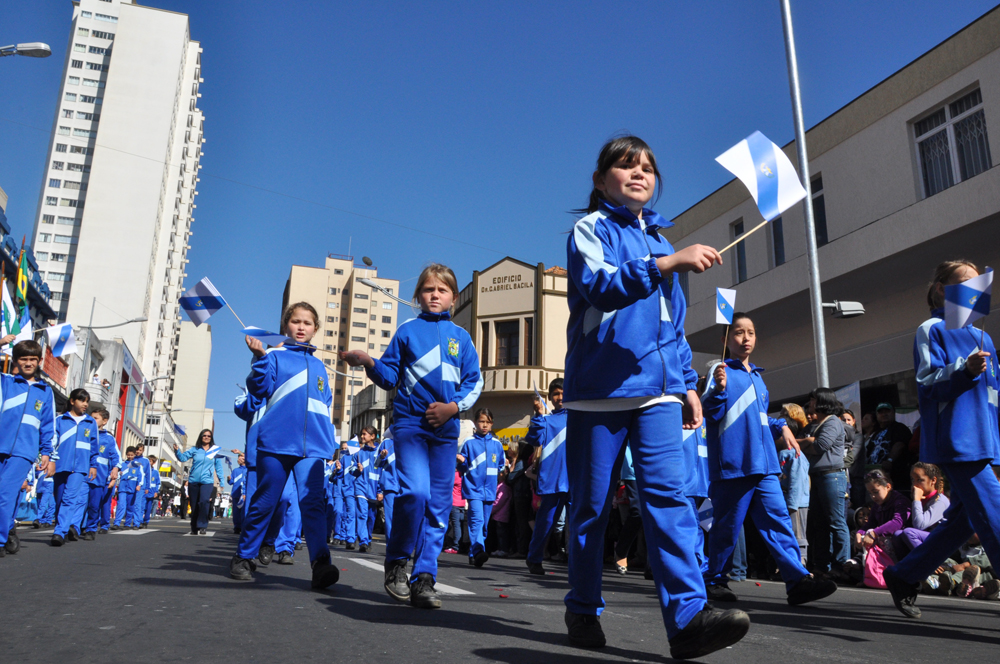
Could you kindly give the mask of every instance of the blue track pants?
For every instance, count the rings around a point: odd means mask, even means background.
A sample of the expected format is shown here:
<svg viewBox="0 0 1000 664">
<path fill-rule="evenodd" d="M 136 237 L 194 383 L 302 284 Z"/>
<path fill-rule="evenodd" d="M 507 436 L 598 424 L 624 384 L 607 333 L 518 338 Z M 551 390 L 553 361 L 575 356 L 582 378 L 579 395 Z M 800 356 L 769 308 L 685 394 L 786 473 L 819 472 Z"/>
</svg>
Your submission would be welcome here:
<svg viewBox="0 0 1000 664">
<path fill-rule="evenodd" d="M 119 491 L 114 523 L 117 526 L 121 526 L 138 525 L 132 523 L 130 516 L 134 505 L 136 493 Z"/>
<path fill-rule="evenodd" d="M 534 530 L 531 538 L 527 560 L 532 563 L 539 563 L 543 561 L 545 544 L 550 534 L 556 525 L 559 514 L 569 503 L 569 492 L 540 495 L 540 504 L 536 514 Z"/>
<path fill-rule="evenodd" d="M 237 491 L 231 494 L 232 506 L 232 517 L 234 524 L 234 529 L 238 530 L 242 528 L 243 514 L 243 507 L 239 505 L 239 501 L 242 499 L 244 486 L 241 486 Z"/>
<path fill-rule="evenodd" d="M 36 493 L 36 498 L 38 506 L 38 519 L 41 525 L 52 525 L 54 520 L 55 506 L 53 492 L 51 490 L 43 492 Z M 52 488 L 51 483 L 48 488 Z"/>
<path fill-rule="evenodd" d="M 340 535 L 339 539 L 345 542 L 354 542 L 356 538 L 356 510 L 357 504 L 353 487 L 343 484 L 339 487 L 341 498 L 342 509 L 338 523 L 338 531 Z"/>
<path fill-rule="evenodd" d="M 64 471 L 57 473 L 54 477 L 54 490 L 56 501 L 56 526 L 53 534 L 65 537 L 70 527 L 75 525 L 79 528 L 84 516 L 88 499 L 88 492 L 89 486 L 86 482 L 86 477 L 85 473 Z"/>
<path fill-rule="evenodd" d="M 108 529 L 110 520 L 110 504 L 114 489 L 104 486 L 94 486 L 88 484 L 88 500 L 86 524 L 83 532 L 95 532 L 99 529 Z"/>
<path fill-rule="evenodd" d="M 0 525 L 0 546 L 6 543 L 11 525 L 18 507 L 18 494 L 32 464 L 31 460 L 8 455 L 0 454 Z"/>
<path fill-rule="evenodd" d="M 390 537 L 394 506 L 395 499 L 397 495 L 395 492 L 385 492 L 383 495 L 383 508 L 385 521 L 386 541 Z"/>
<path fill-rule="evenodd" d="M 294 556 L 295 546 L 298 541 L 302 526 L 302 521 L 296 486 L 293 474 L 289 474 L 289 477 L 272 519 L 265 542 L 273 543 L 276 553 L 287 552 Z M 272 540 L 271 536 L 272 530 L 276 531 L 276 535 Z M 280 524 L 279 528 L 275 528 L 276 524 Z"/>
<path fill-rule="evenodd" d="M 473 499 L 469 499 L 467 512 L 469 523 L 470 548 L 469 553 L 470 559 L 478 553 L 485 551 L 485 540 L 487 536 L 487 531 L 489 519 L 492 511 L 493 502 Z"/>
<path fill-rule="evenodd" d="M 369 500 L 363 496 L 355 496 L 356 511 L 355 532 L 357 543 L 360 545 L 369 545 L 371 541 L 371 526 L 374 522 L 374 514 L 370 509 Z"/>
</svg>

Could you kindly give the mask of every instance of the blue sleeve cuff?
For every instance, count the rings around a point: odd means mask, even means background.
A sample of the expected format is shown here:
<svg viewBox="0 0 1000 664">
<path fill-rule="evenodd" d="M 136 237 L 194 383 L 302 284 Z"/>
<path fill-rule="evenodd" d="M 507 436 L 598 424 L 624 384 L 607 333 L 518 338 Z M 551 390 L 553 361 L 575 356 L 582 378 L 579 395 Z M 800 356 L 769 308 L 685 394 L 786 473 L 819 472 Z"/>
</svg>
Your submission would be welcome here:
<svg viewBox="0 0 1000 664">
<path fill-rule="evenodd" d="M 653 286 L 657 286 L 664 280 L 664 276 L 660 271 L 656 264 L 656 257 L 651 257 L 646 263 L 647 271 L 651 282 Z"/>
</svg>

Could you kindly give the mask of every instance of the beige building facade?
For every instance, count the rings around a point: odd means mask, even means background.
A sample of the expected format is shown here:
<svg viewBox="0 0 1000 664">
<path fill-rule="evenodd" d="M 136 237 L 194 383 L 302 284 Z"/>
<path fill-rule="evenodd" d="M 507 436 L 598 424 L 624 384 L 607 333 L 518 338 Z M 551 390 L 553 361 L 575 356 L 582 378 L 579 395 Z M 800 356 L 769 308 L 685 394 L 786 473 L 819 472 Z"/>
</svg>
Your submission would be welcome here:
<svg viewBox="0 0 1000 664">
<path fill-rule="evenodd" d="M 566 330 L 569 317 L 566 270 L 558 267 L 547 268 L 542 264 L 533 265 L 508 257 L 481 271 L 474 272 L 471 282 L 461 290 L 453 317 L 454 322 L 468 331 L 479 355 L 484 387 L 475 408 L 486 407 L 494 413 L 494 433 L 505 443 L 518 440 L 527 433 L 535 391 L 547 396 L 548 382 L 563 375 L 566 351 Z"/>
<path fill-rule="evenodd" d="M 175 343 L 176 350 L 171 369 L 168 393 L 170 398 L 166 403 L 166 409 L 170 411 L 173 422 L 182 426 L 186 432 L 187 440 L 193 446 L 200 430 L 207 429 L 214 429 L 214 411 L 206 407 L 210 364 L 212 349 L 212 328 L 210 324 L 196 326 L 193 322 L 185 320 L 181 322 Z"/>
<path fill-rule="evenodd" d="M 990 267 L 1000 265 L 1000 170 L 993 165 L 992 156 L 1000 154 L 1000 9 L 995 9 L 848 104 L 807 132 L 813 200 L 816 213 L 823 301 L 862 301 L 866 315 L 848 319 L 825 318 L 832 387 L 860 383 L 862 407 L 868 412 L 881 400 L 906 408 L 916 406 L 912 348 L 915 329 L 930 316 L 925 298 L 932 271 L 940 261 L 962 257 Z M 689 304 L 686 332 L 696 355 L 695 368 L 703 373 L 704 361 L 719 354 L 723 329 L 715 323 L 715 288 L 736 288 L 736 310 L 751 313 L 759 338 L 752 361 L 764 367 L 773 405 L 804 395 L 817 386 L 802 207 L 797 205 L 769 227 L 747 238 L 742 247 L 726 253 L 724 266 L 684 278 Z M 721 248 L 755 226 L 762 218 L 744 186 L 734 179 L 677 217 L 665 235 L 679 248 L 698 243 Z M 1000 319 L 994 314 L 986 319 L 987 332 L 1000 334 Z M 791 142 L 783 151 L 796 163 L 796 146 Z"/>
<path fill-rule="evenodd" d="M 323 267 L 292 266 L 283 296 L 282 311 L 291 303 L 304 301 L 313 305 L 319 313 L 321 327 L 313 343 L 319 348 L 317 355 L 326 365 L 334 391 L 333 421 L 343 439 L 349 438 L 352 404 L 353 398 L 371 383 L 361 367 L 352 368 L 337 359 L 338 351 L 363 350 L 377 359 L 386 350 L 398 323 L 398 304 L 378 291 L 361 283 L 359 279 L 369 279 L 398 297 L 399 280 L 380 278 L 376 266 L 355 266 L 353 256 L 329 254 Z"/>
</svg>

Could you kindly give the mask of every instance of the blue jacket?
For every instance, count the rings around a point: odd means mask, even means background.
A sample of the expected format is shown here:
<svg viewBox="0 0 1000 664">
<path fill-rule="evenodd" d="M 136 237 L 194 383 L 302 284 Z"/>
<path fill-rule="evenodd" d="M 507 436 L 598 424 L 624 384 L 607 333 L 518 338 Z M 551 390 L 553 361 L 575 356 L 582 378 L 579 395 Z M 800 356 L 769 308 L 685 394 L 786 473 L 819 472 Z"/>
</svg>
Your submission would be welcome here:
<svg viewBox="0 0 1000 664">
<path fill-rule="evenodd" d="M 688 481 L 684 491 L 685 497 L 708 498 L 709 478 L 707 436 L 707 428 L 704 423 L 698 429 L 682 430 L 684 455 Z"/>
<path fill-rule="evenodd" d="M 376 450 L 376 467 L 378 467 L 380 472 L 380 477 L 379 490 L 383 493 L 399 493 L 400 487 L 395 462 L 395 456 L 393 439 L 387 438 L 382 441 Z M 387 456 L 383 459 L 380 454 L 384 449 Z"/>
<path fill-rule="evenodd" d="M 96 467 L 99 447 L 98 427 L 95 420 L 87 414 L 78 424 L 68 412 L 58 417 L 56 421 L 56 433 L 58 440 L 56 472 L 75 472 L 88 474 L 90 469 Z"/>
<path fill-rule="evenodd" d="M 245 452 L 246 466 L 251 469 L 256 467 L 258 429 L 260 420 L 267 410 L 263 401 L 244 391 L 244 393 L 237 397 L 234 404 L 234 411 L 236 415 L 246 422 L 246 435 Z"/>
<path fill-rule="evenodd" d="M 350 472 L 350 468 L 355 465 L 354 455 L 342 452 L 339 458 L 341 465 L 341 471 L 335 471 L 335 482 L 341 491 L 343 496 L 355 496 L 355 476 Z"/>
<path fill-rule="evenodd" d="M 355 496 L 373 500 L 377 498 L 379 479 L 379 473 L 375 465 L 375 448 L 363 447 L 352 457 L 352 465 L 348 468 L 349 472 L 354 478 Z M 361 469 L 357 469 L 360 463 Z"/>
<path fill-rule="evenodd" d="M 133 462 L 140 468 L 140 484 L 136 490 L 149 491 L 150 487 L 152 472 L 151 465 L 147 458 L 142 455 L 137 454 L 134 458 Z"/>
<path fill-rule="evenodd" d="M 465 458 L 465 463 L 458 463 L 458 469 L 462 476 L 462 497 L 468 500 L 480 500 L 492 503 L 496 498 L 499 472 L 504 466 L 506 462 L 503 445 L 500 440 L 491 434 L 482 437 L 478 432 L 464 442 L 459 453 Z"/>
<path fill-rule="evenodd" d="M 258 450 L 306 458 L 331 459 L 338 446 L 338 439 L 331 418 L 332 392 L 324 363 L 313 356 L 314 347 L 293 344 L 282 347 L 269 349 L 264 356 L 254 361 L 247 382 L 248 392 L 266 403 L 267 408 L 258 425 Z"/>
<path fill-rule="evenodd" d="M 150 499 L 154 495 L 159 492 L 162 484 L 161 477 L 158 468 L 154 467 L 150 463 L 150 473 L 148 483 L 149 495 Z"/>
<path fill-rule="evenodd" d="M 710 480 L 738 478 L 756 474 L 775 475 L 781 473 L 774 440 L 785 425 L 785 420 L 768 417 L 769 395 L 760 374 L 763 370 L 752 364 L 749 373 L 739 360 L 729 358 L 726 362 L 726 388 L 720 392 L 715 391 L 715 382 L 712 377 L 715 367 L 711 369 L 702 401 L 707 430 L 709 472 Z"/>
<path fill-rule="evenodd" d="M 207 451 L 199 445 L 177 453 L 177 458 L 181 463 L 193 458 L 193 464 L 188 476 L 189 483 L 214 484 L 213 474 L 213 467 L 221 487 L 226 475 L 223 466 L 221 448 L 213 444 Z"/>
<path fill-rule="evenodd" d="M 239 466 L 231 472 L 229 483 L 232 488 L 231 490 L 231 494 L 236 494 L 244 489 L 247 470 L 245 466 Z"/>
<path fill-rule="evenodd" d="M 116 441 L 112 434 L 103 430 L 99 430 L 99 444 L 97 460 L 97 472 L 96 477 L 92 480 L 87 480 L 90 485 L 96 487 L 107 487 L 110 473 L 112 468 L 117 468 L 121 469 L 122 461 Z"/>
<path fill-rule="evenodd" d="M 119 476 L 119 483 L 118 487 L 119 493 L 135 493 L 141 481 L 139 466 L 133 461 L 125 460 Z"/>
<path fill-rule="evenodd" d="M 457 418 L 452 418 L 436 431 L 431 429 L 424 416 L 427 409 L 432 403 L 457 403 L 460 412 L 470 409 L 479 397 L 483 384 L 479 369 L 479 359 L 469 334 L 450 320 L 450 314 L 446 312 L 436 314 L 424 312 L 400 325 L 381 359 L 374 360 L 374 368 L 365 370 L 368 376 L 376 385 L 386 390 L 399 387 L 393 402 L 394 427 L 422 428 L 440 437 L 457 439 L 460 426 Z"/>
<path fill-rule="evenodd" d="M 932 317 L 921 325 L 916 332 L 914 351 L 921 431 L 920 461 L 938 464 L 1000 459 L 1000 437 L 998 433 L 998 365 L 996 349 L 989 335 L 985 335 L 983 349 L 990 354 L 986 371 L 973 379 L 965 370 L 965 360 L 980 344 L 981 332 L 970 325 L 956 330 L 946 330 L 942 308 L 932 312 Z"/>
<path fill-rule="evenodd" d="M 568 239 L 568 303 L 570 311 L 567 333 L 568 348 L 565 366 L 565 401 L 658 396 L 684 393 L 695 388 L 698 376 L 691 367 L 692 353 L 684 333 L 686 302 L 678 279 L 672 274 L 664 278 L 656 267 L 656 258 L 674 253 L 673 247 L 658 231 L 673 225 L 651 210 L 643 210 L 644 227 L 626 207 L 613 208 L 602 202 L 601 209 L 579 220 Z"/>
<path fill-rule="evenodd" d="M 779 463 L 781 468 L 780 482 L 787 507 L 791 510 L 796 510 L 809 507 L 810 501 L 810 479 L 809 474 L 810 464 L 804 454 L 796 456 L 795 450 L 786 449 L 778 452 Z"/>
<path fill-rule="evenodd" d="M 332 501 L 334 497 L 335 481 L 335 467 L 334 463 L 331 459 L 324 464 L 324 485 L 326 498 L 328 502 Z"/>
<path fill-rule="evenodd" d="M 19 375 L 1 374 L 0 379 L 0 453 L 27 459 L 35 464 L 41 454 L 56 460 L 54 449 L 57 441 L 55 437 L 55 412 L 52 392 L 48 385 L 41 381 L 30 383 Z"/>
<path fill-rule="evenodd" d="M 566 458 L 567 410 L 561 409 L 548 415 L 532 417 L 528 432 L 524 439 L 526 443 L 542 448 L 541 459 L 539 466 L 537 485 L 537 494 L 542 495 L 568 492 L 568 480 Z"/>
</svg>

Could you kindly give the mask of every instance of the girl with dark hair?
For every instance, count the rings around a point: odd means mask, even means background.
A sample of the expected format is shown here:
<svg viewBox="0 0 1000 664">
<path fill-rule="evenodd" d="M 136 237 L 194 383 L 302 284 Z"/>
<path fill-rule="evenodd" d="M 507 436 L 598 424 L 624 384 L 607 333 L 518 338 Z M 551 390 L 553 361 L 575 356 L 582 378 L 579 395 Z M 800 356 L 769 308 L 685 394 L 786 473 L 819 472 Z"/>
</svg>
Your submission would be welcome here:
<svg viewBox="0 0 1000 664">
<path fill-rule="evenodd" d="M 221 448 L 215 445 L 212 430 L 204 429 L 199 433 L 195 445 L 181 452 L 175 443 L 174 448 L 178 461 L 182 463 L 193 458 L 192 467 L 188 475 L 188 487 L 191 509 L 190 521 L 192 535 L 206 535 L 212 508 L 211 501 L 215 483 L 213 479 L 213 468 L 221 487 L 226 476 L 221 455 Z"/>
<path fill-rule="evenodd" d="M 81 387 L 70 392 L 66 412 L 56 419 L 55 452 L 54 498 L 56 502 L 55 529 L 50 542 L 52 546 L 62 546 L 65 540 L 72 541 L 79 539 L 78 524 L 82 523 L 89 492 L 86 480 L 96 478 L 100 443 L 97 423 L 87 412 L 90 398 L 88 392 Z"/>
<path fill-rule="evenodd" d="M 932 530 L 943 521 L 945 513 L 950 506 L 950 500 L 944 493 L 943 473 L 936 465 L 917 461 L 911 468 L 912 501 L 911 506 L 910 525 L 897 533 L 893 542 L 896 551 L 901 558 L 928 538 Z"/>
<path fill-rule="evenodd" d="M 349 470 L 355 479 L 356 518 L 354 532 L 360 553 L 366 553 L 371 545 L 372 533 L 377 514 L 377 502 L 379 474 L 375 466 L 377 461 L 376 448 L 378 437 L 377 430 L 372 426 L 365 426 L 359 434 L 360 449 L 352 458 L 354 464 Z"/>
</svg>

